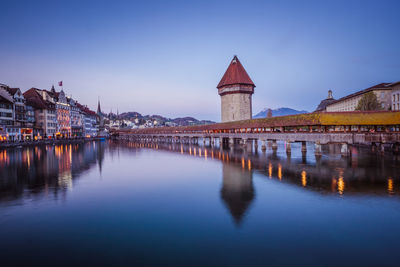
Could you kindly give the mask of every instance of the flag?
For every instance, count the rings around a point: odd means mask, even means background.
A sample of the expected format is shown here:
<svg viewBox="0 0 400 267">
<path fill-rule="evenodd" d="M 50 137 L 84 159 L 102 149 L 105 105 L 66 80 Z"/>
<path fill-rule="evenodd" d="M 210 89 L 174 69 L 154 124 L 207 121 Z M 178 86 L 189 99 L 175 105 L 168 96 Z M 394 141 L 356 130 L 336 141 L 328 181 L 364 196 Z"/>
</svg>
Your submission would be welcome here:
<svg viewBox="0 0 400 267">
<path fill-rule="evenodd" d="M 58 82 L 59 86 L 63 86 L 63 82 L 61 81 Z"/>
</svg>

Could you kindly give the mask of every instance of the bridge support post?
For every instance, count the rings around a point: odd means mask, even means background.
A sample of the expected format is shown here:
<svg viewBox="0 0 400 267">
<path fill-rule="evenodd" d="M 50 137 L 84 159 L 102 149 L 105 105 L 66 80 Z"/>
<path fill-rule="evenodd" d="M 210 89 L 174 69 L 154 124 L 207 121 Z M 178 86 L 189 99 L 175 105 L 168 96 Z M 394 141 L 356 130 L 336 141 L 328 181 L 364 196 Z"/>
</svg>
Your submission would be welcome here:
<svg viewBox="0 0 400 267">
<path fill-rule="evenodd" d="M 321 156 L 322 154 L 322 148 L 320 143 L 318 142 L 316 142 L 315 145 L 315 155 L 317 156 Z"/>
<path fill-rule="evenodd" d="M 397 154 L 399 153 L 399 145 L 400 144 L 396 143 L 394 144 L 393 145 L 393 152 Z"/>
<path fill-rule="evenodd" d="M 306 143 L 305 141 L 302 141 L 301 152 L 307 152 L 307 148 Z"/>
<path fill-rule="evenodd" d="M 291 142 L 290 141 L 286 141 L 286 153 L 289 154 L 291 153 Z"/>
<path fill-rule="evenodd" d="M 258 151 L 258 140 L 256 139 L 254 139 L 254 151 Z"/>
<path fill-rule="evenodd" d="M 276 140 L 272 140 L 272 150 L 276 151 L 278 147 L 277 145 L 277 141 Z"/>
<path fill-rule="evenodd" d="M 206 138 L 208 138 L 204 136 L 202 139 L 203 139 L 203 146 L 207 145 L 206 144 Z"/>
<path fill-rule="evenodd" d="M 244 138 L 242 140 L 242 145 L 244 149 L 247 149 L 247 140 L 248 139 Z"/>
<path fill-rule="evenodd" d="M 229 147 L 232 148 L 234 147 L 234 139 L 233 138 L 229 138 Z"/>
<path fill-rule="evenodd" d="M 264 151 L 266 151 L 266 140 L 261 140 L 261 145 L 262 143 L 261 148 L 261 150 Z"/>
<path fill-rule="evenodd" d="M 349 154 L 349 148 L 347 143 L 343 143 L 341 147 L 341 152 L 342 156 L 348 156 Z"/>
<path fill-rule="evenodd" d="M 210 137 L 210 145 L 213 147 L 215 143 L 214 137 Z"/>
<path fill-rule="evenodd" d="M 383 154 L 385 151 L 385 147 L 384 143 L 380 143 L 379 148 L 379 152 Z"/>
</svg>

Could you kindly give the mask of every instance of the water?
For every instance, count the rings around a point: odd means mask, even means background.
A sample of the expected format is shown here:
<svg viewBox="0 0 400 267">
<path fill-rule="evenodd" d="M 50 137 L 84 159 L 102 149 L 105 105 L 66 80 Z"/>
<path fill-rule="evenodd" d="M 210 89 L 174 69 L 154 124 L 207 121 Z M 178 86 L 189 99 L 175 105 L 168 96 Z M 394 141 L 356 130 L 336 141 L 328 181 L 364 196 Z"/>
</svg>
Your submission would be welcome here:
<svg viewBox="0 0 400 267">
<path fill-rule="evenodd" d="M 306 155 L 300 153 L 300 147 L 293 145 L 291 157 L 287 157 L 282 143 L 275 154 L 269 147 L 266 153 L 237 149 L 233 151 L 207 148 L 201 146 L 157 145 L 146 146 L 133 143 L 91 142 L 80 145 L 69 145 L 0 150 L 0 261 L 2 266 L 21 265 L 157 265 L 256 265 L 361 266 L 365 265 L 386 266 L 399 266 L 398 253 L 400 234 L 398 226 L 400 221 L 400 157 L 388 153 L 382 156 L 365 149 L 353 149 L 353 158 L 342 158 L 335 147 L 325 148 L 322 158 L 315 158 L 310 144 Z"/>
</svg>

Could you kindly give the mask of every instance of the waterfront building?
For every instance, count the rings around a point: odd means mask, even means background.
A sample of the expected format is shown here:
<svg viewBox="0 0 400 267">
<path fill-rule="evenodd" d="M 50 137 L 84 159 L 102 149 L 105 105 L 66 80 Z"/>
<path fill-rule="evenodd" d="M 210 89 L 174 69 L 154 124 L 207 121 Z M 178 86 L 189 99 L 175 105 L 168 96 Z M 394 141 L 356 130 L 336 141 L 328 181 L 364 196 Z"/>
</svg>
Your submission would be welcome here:
<svg viewBox="0 0 400 267">
<path fill-rule="evenodd" d="M 70 106 L 70 116 L 71 130 L 72 136 L 77 137 L 83 136 L 83 123 L 81 111 L 77 104 L 78 104 L 75 100 L 71 98 L 67 98 L 68 102 Z"/>
<path fill-rule="evenodd" d="M 13 124 L 13 99 L 6 89 L 6 85 L 0 84 L 0 141 L 4 141 L 9 139 L 8 129 L 11 129 Z"/>
<path fill-rule="evenodd" d="M 252 119 L 252 95 L 254 92 L 255 85 L 238 59 L 235 55 L 228 68 L 217 86 L 219 95 L 221 96 L 221 121 L 224 122 Z"/>
<path fill-rule="evenodd" d="M 36 136 L 38 135 L 38 131 L 35 131 L 35 110 L 33 106 L 28 104 L 28 103 L 25 99 L 25 118 L 26 116 L 25 128 L 30 129 L 31 129 L 30 138 L 32 139 Z"/>
<path fill-rule="evenodd" d="M 359 101 L 366 93 L 373 92 L 377 95 L 377 99 L 381 104 L 382 110 L 389 110 L 391 107 L 391 97 L 392 92 L 391 83 L 381 83 L 368 88 L 354 93 L 343 97 L 337 100 L 333 101 L 327 105 L 325 110 L 329 112 L 336 112 L 355 111 Z M 322 111 L 324 110 L 319 110 Z"/>
<path fill-rule="evenodd" d="M 400 81 L 398 82 L 396 82 L 391 85 L 392 89 L 391 95 L 391 99 L 392 103 L 391 102 L 392 110 L 395 111 L 400 111 Z"/>
<path fill-rule="evenodd" d="M 79 108 L 81 112 L 82 119 L 83 125 L 83 135 L 86 137 L 93 137 L 97 136 L 97 117 L 96 112 L 95 112 L 91 110 L 86 106 L 80 105 L 82 104 L 76 103 Z"/>
<path fill-rule="evenodd" d="M 33 128 L 31 124 L 27 124 L 26 115 L 26 108 L 25 99 L 20 89 L 18 88 L 12 88 L 8 87 L 7 90 L 13 98 L 14 102 L 13 109 L 13 129 L 9 130 L 13 133 L 9 135 L 11 140 L 33 140 Z"/>
<path fill-rule="evenodd" d="M 70 106 L 63 90 L 62 90 L 58 93 L 54 91 L 54 87 L 53 85 L 52 90 L 52 91 L 54 98 L 56 102 L 57 126 L 57 131 L 56 135 L 58 135 L 64 137 L 70 137 L 71 135 L 71 123 Z"/>
<path fill-rule="evenodd" d="M 34 107 L 35 117 L 34 136 L 40 139 L 44 137 L 47 138 L 54 138 L 57 130 L 57 125 L 56 108 L 55 103 L 53 99 L 46 90 L 36 88 L 32 88 L 23 93 L 28 105 Z"/>
</svg>

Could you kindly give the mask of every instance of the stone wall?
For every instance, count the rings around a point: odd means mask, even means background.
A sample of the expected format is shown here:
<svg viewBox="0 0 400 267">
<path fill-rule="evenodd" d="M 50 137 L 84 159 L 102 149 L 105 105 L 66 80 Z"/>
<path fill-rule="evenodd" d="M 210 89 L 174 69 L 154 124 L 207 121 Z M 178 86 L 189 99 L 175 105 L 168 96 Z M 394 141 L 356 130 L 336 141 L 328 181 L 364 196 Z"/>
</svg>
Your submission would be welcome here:
<svg viewBox="0 0 400 267">
<path fill-rule="evenodd" d="M 244 120 L 251 119 L 252 117 L 252 98 L 251 100 L 252 95 L 247 93 L 234 93 L 232 94 L 226 94 L 221 96 L 221 122 Z"/>
</svg>

